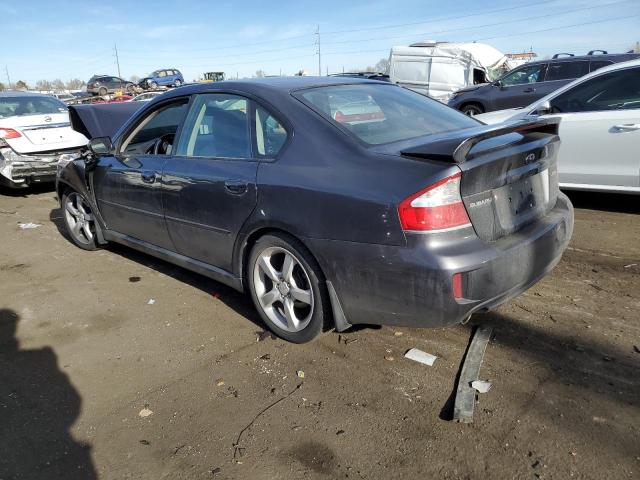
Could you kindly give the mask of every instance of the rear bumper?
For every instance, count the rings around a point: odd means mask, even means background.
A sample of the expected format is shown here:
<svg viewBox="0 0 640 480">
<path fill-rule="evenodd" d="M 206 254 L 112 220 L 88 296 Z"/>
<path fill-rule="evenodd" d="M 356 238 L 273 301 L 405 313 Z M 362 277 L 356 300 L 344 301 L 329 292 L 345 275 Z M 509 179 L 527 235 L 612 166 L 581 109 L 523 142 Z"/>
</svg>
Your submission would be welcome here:
<svg viewBox="0 0 640 480">
<path fill-rule="evenodd" d="M 47 154 L 32 154 L 26 155 L 17 153 L 8 147 L 0 148 L 0 184 L 12 188 L 23 188 L 35 183 L 39 183 L 54 182 L 57 170 L 58 161 L 60 157 L 61 153 Z"/>
<path fill-rule="evenodd" d="M 560 193 L 556 206 L 546 217 L 510 236 L 492 243 L 483 242 L 472 232 L 462 230 L 445 235 L 412 235 L 407 237 L 407 246 L 388 246 L 308 239 L 308 245 L 316 255 L 327 278 L 333 285 L 348 322 L 423 327 L 438 327 L 461 322 L 473 313 L 493 308 L 515 297 L 536 283 L 558 263 L 570 240 L 573 228 L 573 209 L 567 197 Z M 462 273 L 462 298 L 454 299 L 452 278 L 455 273 Z"/>
</svg>

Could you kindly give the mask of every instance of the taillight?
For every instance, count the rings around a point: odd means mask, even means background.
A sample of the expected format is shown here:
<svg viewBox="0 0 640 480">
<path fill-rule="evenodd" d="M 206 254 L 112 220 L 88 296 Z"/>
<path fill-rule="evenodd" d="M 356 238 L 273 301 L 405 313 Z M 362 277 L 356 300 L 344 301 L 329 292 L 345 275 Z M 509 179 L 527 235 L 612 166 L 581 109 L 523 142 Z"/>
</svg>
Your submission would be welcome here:
<svg viewBox="0 0 640 480">
<path fill-rule="evenodd" d="M 21 137 L 21 134 L 17 131 L 13 129 L 9 128 L 0 128 L 0 138 L 3 139 L 13 139 Z"/>
<path fill-rule="evenodd" d="M 412 195 L 400 203 L 398 207 L 399 216 L 403 230 L 408 231 L 433 232 L 465 227 L 471 224 L 460 194 L 460 183 L 461 173 L 457 173 L 439 181 Z"/>
<path fill-rule="evenodd" d="M 453 295 L 456 300 L 460 300 L 463 296 L 462 277 L 462 273 L 455 273 L 452 277 L 452 285 Z"/>
</svg>

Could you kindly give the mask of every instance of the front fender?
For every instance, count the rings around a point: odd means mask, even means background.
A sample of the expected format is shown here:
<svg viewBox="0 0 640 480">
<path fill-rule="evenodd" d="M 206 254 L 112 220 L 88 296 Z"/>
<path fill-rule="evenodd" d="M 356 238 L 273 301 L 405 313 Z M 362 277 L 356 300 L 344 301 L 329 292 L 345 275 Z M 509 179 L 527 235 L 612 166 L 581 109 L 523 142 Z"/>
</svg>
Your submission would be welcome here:
<svg viewBox="0 0 640 480">
<path fill-rule="evenodd" d="M 62 193 L 67 188 L 74 190 L 83 195 L 90 205 L 96 221 L 96 232 L 99 243 L 106 243 L 102 231 L 108 229 L 99 210 L 92 186 L 93 173 L 86 170 L 86 163 L 84 159 L 78 158 L 59 168 L 56 177 L 56 190 L 60 203 L 62 200 Z"/>
</svg>

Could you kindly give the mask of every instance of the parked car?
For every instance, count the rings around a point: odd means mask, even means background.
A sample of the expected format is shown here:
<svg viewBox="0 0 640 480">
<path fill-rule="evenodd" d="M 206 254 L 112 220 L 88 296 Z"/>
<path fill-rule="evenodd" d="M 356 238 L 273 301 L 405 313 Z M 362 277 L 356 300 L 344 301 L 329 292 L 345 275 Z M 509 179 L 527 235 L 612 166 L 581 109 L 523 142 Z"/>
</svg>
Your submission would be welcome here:
<svg viewBox="0 0 640 480">
<path fill-rule="evenodd" d="M 378 80 L 383 81 L 390 82 L 390 76 L 387 74 L 379 72 L 342 72 L 344 73 L 331 74 L 328 76 L 337 77 L 364 78 L 372 80 Z"/>
<path fill-rule="evenodd" d="M 391 48 L 389 73 L 391 82 L 395 83 L 446 103 L 453 92 L 468 86 L 483 83 L 494 80 L 510 69 L 511 65 L 508 58 L 501 52 L 489 45 L 480 43 L 457 43 L 429 41 L 413 44 L 409 46 L 397 46 Z"/>
<path fill-rule="evenodd" d="M 370 323 L 437 327 L 464 321 L 473 313 L 495 307 L 531 287 L 559 261 L 573 230 L 573 210 L 568 198 L 558 191 L 556 170 L 557 124 L 550 122 L 523 122 L 507 127 L 489 127 L 424 96 L 389 83 L 338 77 L 282 77 L 190 85 L 166 93 L 160 98 L 144 105 L 122 126 L 112 125 L 113 136 L 105 138 L 100 114 L 110 123 L 114 116 L 100 109 L 131 109 L 136 103 L 71 107 L 75 127 L 98 127 L 84 160 L 74 160 L 59 172 L 57 187 L 68 235 L 78 247 L 92 251 L 105 242 L 121 243 L 182 266 L 249 293 L 262 319 L 280 337 L 295 342 L 309 341 L 326 328 L 344 329 L 351 324 Z M 353 118 L 357 98 L 368 115 L 373 101 L 385 120 Z M 349 102 L 349 117 L 335 114 Z"/>
<path fill-rule="evenodd" d="M 149 101 L 162 94 L 164 92 L 145 92 L 134 97 L 132 101 L 144 102 Z"/>
<path fill-rule="evenodd" d="M 492 111 L 525 106 L 538 99 L 543 97 L 576 79 L 605 66 L 634 59 L 640 58 L 640 54 L 629 53 L 621 54 L 611 54 L 601 51 L 591 51 L 585 56 L 574 56 L 570 54 L 555 54 L 553 59 L 531 62 L 514 69 L 492 83 L 467 87 L 455 92 L 449 100 L 448 105 L 469 115 L 474 115 Z"/>
<path fill-rule="evenodd" d="M 87 84 L 87 92 L 93 95 L 105 96 L 109 94 L 113 94 L 117 92 L 126 92 L 132 94 L 135 92 L 135 88 L 134 84 L 119 77 L 104 75 L 93 75 Z"/>
<path fill-rule="evenodd" d="M 153 72 L 147 77 L 140 80 L 138 84 L 142 89 L 154 89 L 158 87 L 177 87 L 184 84 L 184 78 L 180 71 L 176 69 L 161 69 Z"/>
<path fill-rule="evenodd" d="M 489 124 L 526 119 L 561 119 L 559 129 L 562 142 L 558 153 L 560 186 L 565 189 L 640 194 L 640 112 L 640 59 L 604 67 L 581 78 L 524 108 L 493 112 L 476 116 L 477 119 Z"/>
<path fill-rule="evenodd" d="M 74 102 L 77 100 L 76 97 L 71 94 L 65 93 L 58 93 L 56 94 L 52 94 L 52 96 L 65 103 L 65 104 L 69 104 Z"/>
<path fill-rule="evenodd" d="M 27 92 L 0 92 L 0 184 L 14 188 L 25 187 L 33 183 L 54 181 L 58 159 L 64 153 L 77 152 L 87 144 L 87 138 L 70 127 L 67 106 L 53 96 Z"/>
</svg>

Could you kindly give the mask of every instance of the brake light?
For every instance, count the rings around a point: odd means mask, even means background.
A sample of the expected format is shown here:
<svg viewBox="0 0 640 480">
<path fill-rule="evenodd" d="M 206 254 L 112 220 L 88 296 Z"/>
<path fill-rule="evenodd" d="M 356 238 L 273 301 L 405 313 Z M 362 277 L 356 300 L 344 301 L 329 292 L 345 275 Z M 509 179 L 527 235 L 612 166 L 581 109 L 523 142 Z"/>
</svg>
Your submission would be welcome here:
<svg viewBox="0 0 640 480">
<path fill-rule="evenodd" d="M 461 173 L 457 173 L 439 181 L 412 195 L 400 203 L 398 207 L 399 216 L 403 230 L 408 231 L 431 232 L 467 227 L 471 224 L 460 194 L 460 183 Z"/>
<path fill-rule="evenodd" d="M 0 138 L 3 139 L 13 139 L 21 137 L 21 134 L 17 131 L 13 129 L 9 128 L 0 128 Z"/>
</svg>

